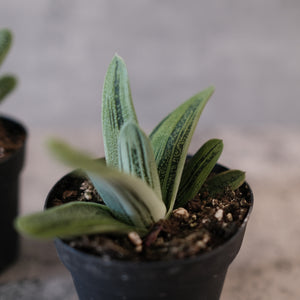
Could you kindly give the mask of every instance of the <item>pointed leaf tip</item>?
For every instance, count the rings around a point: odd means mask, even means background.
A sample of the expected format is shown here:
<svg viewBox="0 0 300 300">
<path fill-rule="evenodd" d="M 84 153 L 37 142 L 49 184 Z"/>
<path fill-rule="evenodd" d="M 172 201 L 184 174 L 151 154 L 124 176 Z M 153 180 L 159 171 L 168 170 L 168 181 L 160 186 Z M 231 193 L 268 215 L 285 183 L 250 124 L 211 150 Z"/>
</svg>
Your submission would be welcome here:
<svg viewBox="0 0 300 300">
<path fill-rule="evenodd" d="M 209 86 L 208 88 L 203 91 L 204 92 L 206 92 L 209 96 L 209 97 L 214 93 L 215 89 L 215 87 L 213 86 Z"/>
<path fill-rule="evenodd" d="M 137 119 L 132 100 L 127 68 L 123 59 L 119 56 L 115 55 L 112 60 L 107 71 L 104 83 L 102 97 L 102 126 L 104 146 L 106 160 L 108 165 L 113 167 L 118 168 L 119 159 L 118 154 L 118 142 L 120 131 L 124 123 L 131 121 L 137 123 Z"/>
<path fill-rule="evenodd" d="M 180 181 L 181 176 L 189 145 L 200 116 L 214 89 L 213 87 L 210 87 L 193 96 L 178 107 L 172 112 L 156 126 L 150 135 L 151 142 L 154 150 L 155 159 L 157 164 L 161 185 L 162 195 L 163 199 L 166 204 L 168 209 L 168 214 L 172 211 Z"/>
<path fill-rule="evenodd" d="M 112 58 L 112 62 L 114 60 L 118 60 L 125 64 L 125 62 L 123 58 L 116 52 L 114 55 L 113 60 Z"/>
</svg>

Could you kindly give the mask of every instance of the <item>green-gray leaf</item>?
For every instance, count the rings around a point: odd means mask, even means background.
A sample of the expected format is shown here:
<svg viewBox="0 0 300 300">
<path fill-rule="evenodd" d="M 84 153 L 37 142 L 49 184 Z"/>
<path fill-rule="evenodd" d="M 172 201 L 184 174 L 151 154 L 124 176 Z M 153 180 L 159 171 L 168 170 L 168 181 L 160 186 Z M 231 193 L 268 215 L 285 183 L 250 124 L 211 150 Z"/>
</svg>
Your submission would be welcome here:
<svg viewBox="0 0 300 300">
<path fill-rule="evenodd" d="M 68 238 L 85 234 L 108 233 L 124 233 L 132 231 L 138 231 L 138 229 L 116 220 L 105 206 L 99 204 L 87 202 L 70 202 L 70 203 L 51 208 L 44 211 L 17 218 L 15 224 L 15 226 L 20 233 L 36 238 L 48 239 L 57 237 L 62 238 Z"/>
<path fill-rule="evenodd" d="M 10 75 L 6 75 L 0 78 L 0 101 L 2 101 L 15 87 L 17 82 L 16 78 Z"/>
<path fill-rule="evenodd" d="M 7 54 L 10 48 L 12 41 L 12 34 L 10 30 L 6 29 L 1 29 L 0 32 L 0 65 L 1 65 Z"/>
<path fill-rule="evenodd" d="M 83 169 L 90 178 L 105 203 L 111 210 L 114 216 L 122 221 L 140 228 L 147 228 L 157 221 L 165 216 L 166 208 L 163 202 L 157 196 L 152 188 L 138 178 L 106 166 L 103 162 L 94 160 L 85 154 L 73 149 L 62 141 L 52 140 L 49 145 L 53 153 L 57 156 L 64 162 L 70 166 Z"/>
<path fill-rule="evenodd" d="M 236 190 L 238 188 L 244 183 L 245 179 L 245 172 L 238 170 L 229 170 L 218 174 L 208 180 L 203 188 L 203 190 L 209 193 L 209 195 L 213 197 L 219 194 L 225 193 L 224 192 L 227 187 L 228 188 L 232 190 Z"/>
<path fill-rule="evenodd" d="M 132 121 L 137 123 L 137 117 L 133 106 L 127 70 L 125 63 L 122 58 L 117 55 L 115 55 L 110 64 L 106 75 L 103 89 L 102 102 L 102 127 L 104 143 L 104 147 L 107 166 L 118 167 L 119 158 L 118 157 L 118 143 L 119 133 L 123 124 L 128 121 Z"/>
<path fill-rule="evenodd" d="M 178 207 L 183 206 L 197 194 L 214 167 L 218 160 L 222 152 L 223 148 L 223 144 L 222 140 L 215 139 L 211 139 L 204 144 L 197 152 L 186 164 L 183 171 L 179 187 L 175 205 Z"/>
<path fill-rule="evenodd" d="M 203 111 L 205 105 L 214 91 L 214 87 L 210 87 L 205 90 L 197 94 L 178 107 L 163 120 L 160 123 L 153 131 L 150 136 L 158 169 L 161 185 L 163 199 L 166 204 L 168 211 L 168 215 L 172 211 L 174 204 L 188 148 L 194 131 L 202 111 Z"/>
<path fill-rule="evenodd" d="M 161 192 L 160 183 L 156 164 L 152 147 L 150 140 L 137 124 L 132 122 L 127 122 L 121 130 L 119 140 L 119 164 L 120 170 L 140 178 L 150 186 L 155 192 L 160 199 L 162 199 Z"/>
</svg>

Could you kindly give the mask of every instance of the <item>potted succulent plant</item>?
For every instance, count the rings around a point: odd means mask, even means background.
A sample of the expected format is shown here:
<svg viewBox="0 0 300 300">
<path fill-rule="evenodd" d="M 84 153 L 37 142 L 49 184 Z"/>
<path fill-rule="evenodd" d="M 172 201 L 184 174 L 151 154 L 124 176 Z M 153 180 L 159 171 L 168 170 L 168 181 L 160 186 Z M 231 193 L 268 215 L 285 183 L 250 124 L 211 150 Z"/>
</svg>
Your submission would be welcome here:
<svg viewBox="0 0 300 300">
<path fill-rule="evenodd" d="M 252 192 L 245 180 L 245 173 L 238 170 L 230 170 L 216 164 L 223 148 L 222 140 L 210 139 L 192 156 L 187 156 L 188 147 L 200 115 L 214 89 L 210 87 L 192 97 L 177 108 L 158 124 L 148 137 L 139 126 L 132 101 L 126 65 L 120 57 L 115 55 L 107 72 L 103 89 L 102 118 L 105 158 L 96 160 L 59 140 L 52 140 L 49 145 L 54 154 L 65 163 L 77 169 L 62 178 L 49 193 L 44 211 L 21 217 L 16 220 L 16 227 L 21 233 L 39 238 L 54 238 L 59 257 L 71 273 L 80 299 L 182 299 L 187 296 L 191 299 L 219 299 L 228 266 L 239 251 L 253 202 Z"/>
<path fill-rule="evenodd" d="M 24 152 L 26 133 L 24 126 L 17 121 L 8 117 L 1 115 L 0 118 L 0 193 L 1 197 L 0 202 L 0 211 L 1 215 L 0 220 L 0 233 L 3 238 L 0 249 L 0 271 L 14 261 L 17 256 L 18 248 L 18 240 L 17 233 L 13 226 L 13 221 L 17 215 L 18 203 L 19 174 L 23 166 L 24 158 Z M 12 75 L 2 75 L 0 78 L 0 102 L 16 87 L 16 78 Z M 7 29 L 0 29 L 0 65 L 1 65 L 9 50 L 12 40 L 12 33 Z"/>
</svg>

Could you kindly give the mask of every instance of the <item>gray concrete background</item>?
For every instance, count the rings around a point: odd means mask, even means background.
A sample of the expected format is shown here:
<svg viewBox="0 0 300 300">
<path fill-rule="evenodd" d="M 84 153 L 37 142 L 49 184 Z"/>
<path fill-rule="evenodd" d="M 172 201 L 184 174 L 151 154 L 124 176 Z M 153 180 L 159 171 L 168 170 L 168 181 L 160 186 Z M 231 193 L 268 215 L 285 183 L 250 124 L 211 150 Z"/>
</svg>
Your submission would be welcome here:
<svg viewBox="0 0 300 300">
<path fill-rule="evenodd" d="M 236 300 L 298 300 L 300 293 L 299 281 L 300 273 L 299 251 L 300 177 L 300 101 L 299 69 L 300 55 L 300 2 L 296 0 L 206 1 L 134 0 L 81 1 L 77 0 L 1 0 L 0 5 L 0 27 L 11 27 L 15 34 L 15 43 L 9 56 L 0 72 L 11 71 L 18 75 L 20 82 L 19 88 L 1 106 L 1 112 L 15 116 L 26 124 L 30 133 L 27 148 L 27 162 L 22 177 L 22 188 L 20 210 L 22 214 L 42 209 L 45 197 L 52 186 L 68 169 L 56 162 L 45 150 L 44 142 L 47 137 L 53 135 L 59 136 L 97 156 L 104 155 L 100 129 L 101 90 L 105 73 L 113 54 L 117 52 L 127 61 L 135 105 L 141 125 L 148 132 L 170 111 L 185 99 L 211 84 L 216 85 L 216 92 L 204 112 L 190 148 L 191 154 L 206 140 L 213 137 L 223 139 L 225 146 L 220 162 L 231 167 L 244 170 L 255 195 L 255 205 L 240 254 L 230 268 L 221 300 Z M 0 275 L 0 300 L 77 299 L 70 276 L 57 259 L 52 243 L 23 239 L 19 260 L 13 266 Z"/>
<path fill-rule="evenodd" d="M 256 126 L 268 124 L 299 124 L 300 99 L 300 40 L 299 36 L 300 14 L 300 2 L 296 0 L 257 0 L 247 1 L 225 0 L 196 1 L 158 0 L 91 0 L 87 1 L 73 0 L 1 0 L 0 5 L 0 26 L 11 27 L 15 34 L 14 46 L 2 70 L 8 70 L 17 74 L 20 80 L 20 87 L 1 107 L 1 111 L 16 115 L 32 127 L 90 126 L 100 121 L 100 104 L 102 85 L 106 69 L 115 52 L 124 57 L 128 66 L 134 100 L 142 127 L 153 128 L 158 121 L 177 105 L 200 90 L 210 85 L 215 85 L 216 91 L 202 118 L 203 124 L 211 125 L 228 124 Z"/>
</svg>

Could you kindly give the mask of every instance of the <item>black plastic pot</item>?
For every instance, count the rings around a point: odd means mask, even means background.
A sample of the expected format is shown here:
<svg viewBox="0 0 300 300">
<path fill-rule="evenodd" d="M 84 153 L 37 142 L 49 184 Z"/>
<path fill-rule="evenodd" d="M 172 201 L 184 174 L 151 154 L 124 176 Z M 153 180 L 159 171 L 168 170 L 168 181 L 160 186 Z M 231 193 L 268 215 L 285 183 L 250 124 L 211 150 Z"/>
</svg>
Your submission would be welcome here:
<svg viewBox="0 0 300 300">
<path fill-rule="evenodd" d="M 144 262 L 131 262 L 112 260 L 106 260 L 77 250 L 71 247 L 59 239 L 54 240 L 59 257 L 71 274 L 80 300 L 156 300 L 154 299 L 179 300 L 185 299 L 194 300 L 215 300 L 219 299 L 228 267 L 235 257 L 240 249 L 248 220 L 252 207 L 252 205 L 243 223 L 236 233 L 227 241 L 222 245 L 207 253 L 198 256 L 194 258 L 170 261 Z M 49 194 L 46 203 L 46 207 L 60 185 L 61 181 L 65 181 L 68 175 L 61 179 L 54 187 Z M 253 195 L 247 183 L 245 183 L 242 188 L 250 192 L 248 199 L 253 205 Z M 227 168 L 217 165 L 214 170 L 218 172 Z"/>
<path fill-rule="evenodd" d="M 24 164 L 25 150 L 25 140 L 23 146 L 17 150 L 7 158 L 0 161 L 0 233 L 2 241 L 1 240 L 0 255 L 0 271 L 13 262 L 14 262 L 18 254 L 19 244 L 18 235 L 13 226 L 13 221 L 18 213 L 19 180 L 20 173 Z M 13 134 L 24 135 L 25 139 L 27 135 L 26 130 L 19 122 L 9 118 L 1 116 L 0 120 Z"/>
</svg>

